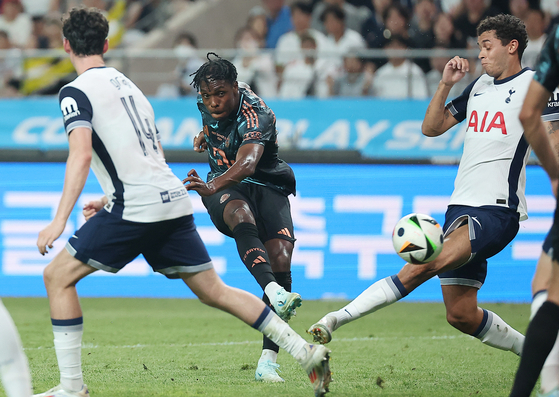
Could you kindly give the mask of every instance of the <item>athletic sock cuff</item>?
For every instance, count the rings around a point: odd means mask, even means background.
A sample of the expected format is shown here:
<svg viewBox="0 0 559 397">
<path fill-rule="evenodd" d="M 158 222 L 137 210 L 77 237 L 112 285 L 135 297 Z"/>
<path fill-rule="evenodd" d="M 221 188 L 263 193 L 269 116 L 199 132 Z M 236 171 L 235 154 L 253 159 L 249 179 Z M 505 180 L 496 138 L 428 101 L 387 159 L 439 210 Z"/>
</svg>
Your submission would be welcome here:
<svg viewBox="0 0 559 397">
<path fill-rule="evenodd" d="M 268 324 L 271 319 L 271 317 L 270 317 L 273 313 L 271 309 L 267 306 L 266 305 L 264 309 L 262 312 L 259 317 L 253 325 L 252 323 L 252 327 L 260 331 Z"/>
<path fill-rule="evenodd" d="M 476 330 L 472 335 L 474 337 L 478 338 L 482 338 L 487 332 L 487 331 L 491 325 L 492 321 L 492 313 L 482 308 L 483 312 L 483 316 L 482 320 L 480 324 Z"/>
<path fill-rule="evenodd" d="M 239 223 L 232 231 L 233 236 L 236 238 L 237 235 L 243 236 L 244 235 L 250 235 L 258 238 L 258 231 L 257 226 L 253 224 L 248 222 L 242 222 L 244 223 Z"/>
<path fill-rule="evenodd" d="M 51 321 L 53 328 L 53 332 L 78 332 L 83 330 L 83 317 L 77 317 L 79 318 L 61 320 L 57 319 L 52 319 L 51 317 Z"/>
<path fill-rule="evenodd" d="M 547 289 L 542 289 L 538 291 L 533 294 L 532 299 L 533 300 L 535 300 L 536 297 L 544 293 L 547 293 Z"/>
<path fill-rule="evenodd" d="M 391 280 L 394 285 L 397 289 L 400 295 L 400 297 L 397 296 L 398 300 L 408 295 L 408 292 L 400 280 L 397 275 L 394 275 L 389 278 L 388 277 L 386 281 Z"/>
</svg>

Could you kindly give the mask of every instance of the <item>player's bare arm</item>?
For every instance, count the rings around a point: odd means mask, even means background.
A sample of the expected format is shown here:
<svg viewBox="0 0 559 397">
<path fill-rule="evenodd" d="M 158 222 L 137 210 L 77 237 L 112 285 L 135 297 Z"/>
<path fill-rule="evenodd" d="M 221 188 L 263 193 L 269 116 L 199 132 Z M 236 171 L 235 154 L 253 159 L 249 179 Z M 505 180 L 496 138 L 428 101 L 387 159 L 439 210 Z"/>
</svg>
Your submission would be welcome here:
<svg viewBox="0 0 559 397">
<path fill-rule="evenodd" d="M 524 128 L 524 135 L 534 151 L 551 180 L 553 193 L 556 194 L 559 174 L 559 165 L 556 154 L 552 148 L 545 126 L 541 118 L 542 111 L 546 106 L 551 94 L 545 87 L 535 80 L 532 80 L 523 105 L 519 118 Z"/>
<path fill-rule="evenodd" d="M 92 149 L 91 130 L 83 127 L 78 127 L 71 132 L 69 136 L 69 154 L 66 167 L 66 171 L 62 196 L 55 217 L 49 225 L 39 233 L 37 244 L 39 251 L 42 255 L 48 252 L 48 248 L 53 248 L 53 243 L 63 232 L 68 218 L 75 205 L 82 191 L 88 176 L 92 155 Z"/>
<path fill-rule="evenodd" d="M 456 56 L 449 61 L 445 66 L 440 83 L 427 109 L 425 117 L 422 126 L 422 132 L 424 135 L 434 137 L 442 134 L 459 122 L 453 116 L 445 106 L 448 95 L 452 87 L 465 76 L 469 69 L 469 65 L 468 60 Z"/>
<path fill-rule="evenodd" d="M 208 182 L 204 182 L 193 169 L 188 173 L 188 177 L 183 180 L 187 190 L 195 190 L 202 196 L 209 196 L 219 191 L 235 184 L 239 183 L 245 178 L 254 174 L 257 165 L 264 151 L 264 146 L 257 144 L 246 144 L 239 148 L 235 162 L 226 172 Z"/>
</svg>

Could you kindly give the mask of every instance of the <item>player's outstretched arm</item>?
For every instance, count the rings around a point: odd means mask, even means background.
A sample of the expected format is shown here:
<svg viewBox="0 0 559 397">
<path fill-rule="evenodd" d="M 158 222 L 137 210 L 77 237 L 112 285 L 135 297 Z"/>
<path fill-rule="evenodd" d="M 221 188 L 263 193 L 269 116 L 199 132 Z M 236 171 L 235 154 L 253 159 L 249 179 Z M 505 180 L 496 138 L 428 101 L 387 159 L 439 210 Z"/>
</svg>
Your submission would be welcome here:
<svg viewBox="0 0 559 397">
<path fill-rule="evenodd" d="M 76 202 L 84 187 L 89 171 L 92 155 L 91 129 L 79 127 L 72 131 L 69 137 L 69 154 L 66 167 L 66 171 L 64 185 L 61 199 L 55 216 L 52 222 L 44 229 L 39 234 L 37 245 L 40 253 L 43 255 L 48 252 L 47 247 L 52 249 L 54 241 L 63 233 L 68 218 Z"/>
<path fill-rule="evenodd" d="M 551 180 L 553 193 L 557 195 L 557 186 L 559 174 L 559 165 L 556 154 L 554 152 L 549 139 L 546 133 L 544 124 L 541 118 L 541 114 L 546 106 L 551 94 L 544 86 L 535 80 L 532 80 L 523 105 L 519 118 L 524 128 L 524 135 L 534 151 Z"/>
<path fill-rule="evenodd" d="M 195 170 L 191 170 L 188 174 L 188 177 L 183 180 L 187 190 L 195 190 L 202 196 L 208 196 L 228 187 L 241 182 L 245 178 L 254 174 L 257 165 L 264 151 L 264 146 L 259 144 L 245 144 L 239 148 L 235 162 L 226 172 L 206 183 L 199 177 Z"/>
<path fill-rule="evenodd" d="M 442 78 L 434 95 L 427 109 L 425 117 L 422 126 L 422 132 L 424 135 L 434 137 L 442 134 L 459 122 L 454 118 L 450 112 L 445 106 L 448 95 L 453 85 L 462 79 L 469 70 L 469 65 L 468 60 L 456 56 L 447 63 L 443 71 Z"/>
</svg>

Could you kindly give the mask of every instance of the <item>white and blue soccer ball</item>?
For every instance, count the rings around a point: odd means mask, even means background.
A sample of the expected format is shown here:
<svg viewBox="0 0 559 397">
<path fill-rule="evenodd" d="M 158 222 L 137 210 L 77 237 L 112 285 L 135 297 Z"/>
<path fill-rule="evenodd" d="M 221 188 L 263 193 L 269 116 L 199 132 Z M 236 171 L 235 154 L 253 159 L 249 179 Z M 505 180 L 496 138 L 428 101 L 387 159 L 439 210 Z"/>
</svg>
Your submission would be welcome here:
<svg viewBox="0 0 559 397">
<path fill-rule="evenodd" d="M 413 264 L 423 264 L 434 260 L 442 251 L 444 239 L 442 229 L 438 222 L 430 216 L 424 214 L 412 213 L 399 220 L 395 226 L 392 237 L 394 248 L 398 255 L 407 262 Z"/>
</svg>

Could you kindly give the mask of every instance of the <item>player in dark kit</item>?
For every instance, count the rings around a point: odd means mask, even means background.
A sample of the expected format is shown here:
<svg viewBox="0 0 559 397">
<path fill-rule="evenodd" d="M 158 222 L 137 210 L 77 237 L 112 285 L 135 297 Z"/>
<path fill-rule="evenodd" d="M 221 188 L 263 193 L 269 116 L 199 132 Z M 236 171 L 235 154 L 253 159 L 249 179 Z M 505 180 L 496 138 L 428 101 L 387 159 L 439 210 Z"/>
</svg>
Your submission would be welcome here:
<svg viewBox="0 0 559 397">
<path fill-rule="evenodd" d="M 194 150 L 201 153 L 207 150 L 211 169 L 205 183 L 193 169 L 183 181 L 188 190 L 195 190 L 200 194 L 214 224 L 220 232 L 235 239 L 240 257 L 248 269 L 265 292 L 263 300 L 274 308 L 278 315 L 287 322 L 295 313 L 295 309 L 301 305 L 301 295 L 291 292 L 291 258 L 295 240 L 288 196 L 295 193 L 295 178 L 292 170 L 287 163 L 278 158 L 277 134 L 274 113 L 245 83 L 237 82 L 237 71 L 233 64 L 213 53 L 209 53 L 207 62 L 195 72 L 192 84 L 199 93 L 197 100 L 203 123 L 203 130 L 194 139 Z M 278 346 L 265 337 L 262 354 L 255 373 L 256 380 L 270 382 L 284 382 L 275 370 L 280 366 L 276 362 Z"/>
<path fill-rule="evenodd" d="M 556 342 L 559 328 L 559 208 L 556 207 L 553 225 L 546 241 L 551 240 L 551 252 L 552 266 L 548 290 L 547 299 L 540 307 L 529 324 L 521 359 L 510 396 L 515 397 L 530 396 L 547 357 Z M 548 37 L 541 51 L 534 76 L 528 92 L 520 115 L 520 119 L 525 129 L 525 133 L 537 136 L 545 135 L 545 127 L 540 117 L 546 109 L 554 105 L 553 100 L 548 101 L 552 93 L 559 85 L 559 28 L 557 24 Z M 557 195 L 558 167 L 550 147 L 542 146 L 546 151 L 535 152 L 551 179 L 553 192 Z M 550 397 L 559 397 L 559 387 L 555 387 L 544 395 Z M 549 384 L 548 380 L 544 382 L 542 377 L 542 389 Z M 557 362 L 557 357 L 550 357 L 551 361 Z M 552 373 L 552 377 L 557 377 L 556 373 Z"/>
</svg>

